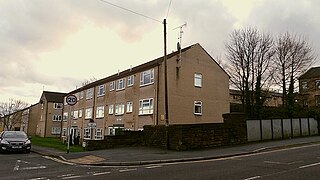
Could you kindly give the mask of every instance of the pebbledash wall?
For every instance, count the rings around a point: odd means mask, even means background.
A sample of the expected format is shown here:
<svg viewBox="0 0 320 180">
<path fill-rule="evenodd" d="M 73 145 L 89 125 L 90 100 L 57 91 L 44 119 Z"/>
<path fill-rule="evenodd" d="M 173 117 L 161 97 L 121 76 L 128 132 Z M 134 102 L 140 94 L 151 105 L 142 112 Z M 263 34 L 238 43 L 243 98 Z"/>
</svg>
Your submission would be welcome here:
<svg viewBox="0 0 320 180">
<path fill-rule="evenodd" d="M 295 118 L 291 119 L 276 119 L 254 120 L 247 120 L 248 140 L 249 141 L 274 140 L 272 139 L 284 139 L 296 137 L 308 136 L 319 135 L 319 127 L 318 125 L 319 121 L 313 118 Z"/>
<path fill-rule="evenodd" d="M 207 148 L 229 145 L 242 144 L 247 142 L 247 132 L 245 115 L 240 113 L 234 114 L 223 114 L 224 123 L 216 123 L 194 124 L 169 125 L 167 129 L 165 125 L 159 125 L 155 126 L 151 125 L 144 126 L 144 130 L 139 133 L 135 132 L 122 132 L 121 135 L 115 136 L 106 136 L 105 140 L 96 141 L 94 140 L 88 140 L 86 143 L 86 150 L 91 150 L 130 146 L 139 145 L 161 148 L 165 149 L 169 144 L 169 149 L 176 150 L 187 150 Z"/>
</svg>

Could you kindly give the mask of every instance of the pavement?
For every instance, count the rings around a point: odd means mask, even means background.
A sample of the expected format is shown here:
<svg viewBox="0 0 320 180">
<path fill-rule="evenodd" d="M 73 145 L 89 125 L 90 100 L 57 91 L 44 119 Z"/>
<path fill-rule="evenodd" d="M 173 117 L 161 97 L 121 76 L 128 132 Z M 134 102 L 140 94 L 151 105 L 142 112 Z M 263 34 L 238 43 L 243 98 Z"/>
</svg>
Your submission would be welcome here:
<svg viewBox="0 0 320 180">
<path fill-rule="evenodd" d="M 106 166 L 131 166 L 152 164 L 167 163 L 191 161 L 202 160 L 215 159 L 256 153 L 278 149 L 313 144 L 320 144 L 320 136 L 312 136 L 310 137 L 305 137 L 282 140 L 267 141 L 250 143 L 240 145 L 211 148 L 199 150 L 185 151 L 181 151 L 169 150 L 146 147 L 138 147 L 118 148 L 102 150 L 78 152 L 71 152 L 69 153 L 49 148 L 32 145 L 32 152 L 40 154 L 45 156 L 49 156 L 63 161 L 69 163 L 85 165 Z"/>
</svg>

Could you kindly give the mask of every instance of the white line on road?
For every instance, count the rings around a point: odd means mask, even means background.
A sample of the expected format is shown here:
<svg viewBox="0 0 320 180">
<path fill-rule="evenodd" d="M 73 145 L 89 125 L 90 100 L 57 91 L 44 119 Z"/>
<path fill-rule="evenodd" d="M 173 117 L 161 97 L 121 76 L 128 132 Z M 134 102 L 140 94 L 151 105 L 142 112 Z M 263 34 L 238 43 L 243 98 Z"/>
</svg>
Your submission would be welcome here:
<svg viewBox="0 0 320 180">
<path fill-rule="evenodd" d="M 31 170 L 40 169 L 44 169 L 47 167 L 45 166 L 39 166 L 37 167 L 28 167 L 18 169 L 20 170 Z"/>
<path fill-rule="evenodd" d="M 48 180 L 48 178 L 46 177 L 41 177 L 37 178 L 29 179 L 30 180 L 45 180 L 43 179 Z"/>
<path fill-rule="evenodd" d="M 77 175 L 79 176 L 72 176 L 61 178 L 64 179 L 71 179 L 80 178 L 82 176 Z"/>
<path fill-rule="evenodd" d="M 264 161 L 264 163 L 274 164 L 283 165 L 291 165 L 299 163 L 302 163 L 304 161 L 297 161 L 286 163 L 271 161 Z"/>
<path fill-rule="evenodd" d="M 119 170 L 119 172 L 125 172 L 138 170 L 136 168 L 134 169 L 127 169 Z"/>
<path fill-rule="evenodd" d="M 71 176 L 76 175 L 74 174 L 64 174 L 66 175 L 62 175 L 56 176 L 59 178 Z"/>
<path fill-rule="evenodd" d="M 148 169 L 158 168 L 163 167 L 158 165 L 156 166 L 154 166 L 144 167 Z"/>
<path fill-rule="evenodd" d="M 262 177 L 260 176 L 256 176 L 252 177 L 244 179 L 245 180 L 249 180 L 258 179 Z"/>
<path fill-rule="evenodd" d="M 103 175 L 112 173 L 110 172 L 99 172 L 101 173 L 97 173 L 91 174 L 94 176 Z"/>
<path fill-rule="evenodd" d="M 315 166 L 320 165 L 320 162 L 316 163 L 303 166 L 300 166 L 299 169 L 311 167 Z"/>
</svg>

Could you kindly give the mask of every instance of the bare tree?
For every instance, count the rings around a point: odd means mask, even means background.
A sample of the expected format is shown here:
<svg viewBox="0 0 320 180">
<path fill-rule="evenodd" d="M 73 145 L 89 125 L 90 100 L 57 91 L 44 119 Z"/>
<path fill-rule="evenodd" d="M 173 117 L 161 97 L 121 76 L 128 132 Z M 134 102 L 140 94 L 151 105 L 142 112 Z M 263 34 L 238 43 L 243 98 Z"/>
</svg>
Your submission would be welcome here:
<svg viewBox="0 0 320 180">
<path fill-rule="evenodd" d="M 288 115 L 292 116 L 293 112 L 294 102 L 294 97 L 295 85 L 297 81 L 299 76 L 304 72 L 313 64 L 316 59 L 314 55 L 311 47 L 306 40 L 306 39 L 301 36 L 293 35 L 295 34 L 286 33 L 281 35 L 278 39 L 276 45 L 276 50 L 275 63 L 277 70 L 275 74 L 274 78 L 277 82 L 278 85 L 282 87 L 283 101 L 283 107 L 287 107 Z"/>
<path fill-rule="evenodd" d="M 0 103 L 0 115 L 1 123 L 3 123 L 3 126 L 4 130 L 13 130 L 15 126 L 16 125 L 20 123 L 21 123 L 22 117 L 22 110 L 28 107 L 28 105 L 27 103 L 20 100 L 17 100 L 9 99 L 9 102 L 4 102 Z"/>
<path fill-rule="evenodd" d="M 262 90 L 267 90 L 270 84 L 269 81 L 271 80 L 270 75 L 271 68 L 270 63 L 274 53 L 273 46 L 273 40 L 270 34 L 260 33 L 257 29 L 253 28 L 247 28 L 242 30 L 235 30 L 230 36 L 230 42 L 226 44 L 227 58 L 230 62 L 230 66 L 229 73 L 231 77 L 231 83 L 241 91 L 242 95 L 242 103 L 246 112 L 247 116 L 251 117 L 255 116 L 260 115 L 261 108 L 264 101 L 262 97 Z"/>
</svg>

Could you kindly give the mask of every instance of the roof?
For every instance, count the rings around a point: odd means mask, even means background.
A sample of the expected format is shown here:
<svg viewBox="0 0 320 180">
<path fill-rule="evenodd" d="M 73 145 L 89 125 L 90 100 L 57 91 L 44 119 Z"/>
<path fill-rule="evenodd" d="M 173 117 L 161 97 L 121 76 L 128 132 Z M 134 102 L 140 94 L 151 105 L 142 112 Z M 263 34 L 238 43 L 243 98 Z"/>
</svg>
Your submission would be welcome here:
<svg viewBox="0 0 320 180">
<path fill-rule="evenodd" d="M 305 73 L 298 78 L 300 79 L 305 79 L 316 78 L 320 77 L 320 67 L 313 67 L 311 68 Z"/>
<path fill-rule="evenodd" d="M 141 71 L 144 69 L 146 69 L 158 66 L 158 65 L 164 61 L 164 56 L 158 58 L 145 63 L 132 68 L 126 70 L 107 77 L 96 81 L 79 88 L 73 91 L 68 93 L 69 94 L 73 94 L 81 91 L 87 89 L 100 85 L 104 83 L 116 80 L 120 78 L 128 76 L 128 75 L 136 73 Z M 180 52 L 178 50 L 167 55 L 167 59 L 169 59 L 175 56 Z M 190 49 L 197 44 L 194 44 L 185 48 L 181 49 L 181 52 L 184 52 Z"/>
<path fill-rule="evenodd" d="M 43 91 L 43 95 L 49 103 L 50 102 L 63 102 L 64 100 L 64 96 L 66 96 L 66 93 L 56 92 Z"/>
</svg>

